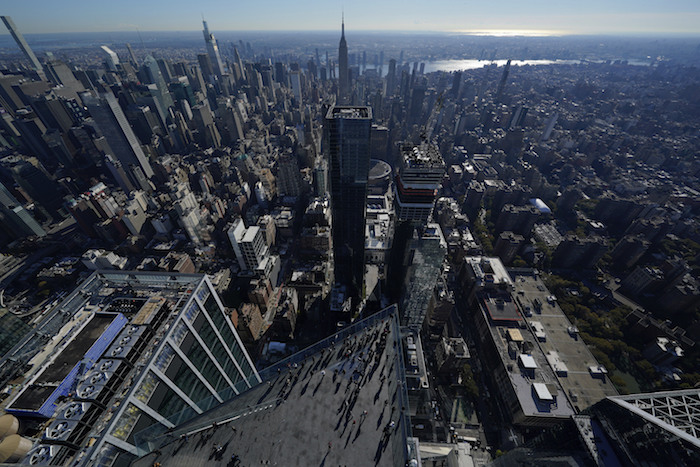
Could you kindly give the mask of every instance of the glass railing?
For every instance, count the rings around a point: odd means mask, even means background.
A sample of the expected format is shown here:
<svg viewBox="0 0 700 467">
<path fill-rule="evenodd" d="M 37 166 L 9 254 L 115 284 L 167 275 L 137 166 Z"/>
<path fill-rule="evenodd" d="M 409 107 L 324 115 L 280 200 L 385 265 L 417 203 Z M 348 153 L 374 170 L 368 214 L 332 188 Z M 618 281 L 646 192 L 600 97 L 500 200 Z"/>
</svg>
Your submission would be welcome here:
<svg viewBox="0 0 700 467">
<path fill-rule="evenodd" d="M 397 354 L 396 357 L 399 386 L 397 392 L 398 406 L 406 409 L 399 412 L 401 436 L 395 442 L 393 447 L 394 459 L 400 459 L 404 462 L 409 461 L 409 454 L 415 455 L 415 449 L 409 449 L 409 441 L 412 437 L 412 430 L 410 418 L 410 412 L 406 376 L 403 348 L 401 341 L 403 335 L 400 328 L 397 315 L 392 321 L 394 334 L 397 341 L 396 349 Z"/>
<path fill-rule="evenodd" d="M 189 435 L 211 427 L 214 423 L 223 424 L 254 413 L 271 408 L 277 405 L 280 399 L 275 398 L 256 405 L 243 407 L 225 414 L 213 410 L 209 415 L 203 414 L 198 422 L 190 424 L 182 428 L 169 429 L 160 423 L 151 426 L 134 435 L 134 443 L 140 455 L 144 455 L 156 449 L 160 448 L 185 434 Z M 195 412 L 189 408 L 170 417 L 168 420 L 176 426 L 188 420 L 194 419 Z M 198 405 L 203 405 L 202 401 Z"/>
<path fill-rule="evenodd" d="M 279 372 L 283 371 L 313 355 L 329 347 L 335 343 L 343 341 L 345 338 L 374 325 L 390 316 L 397 305 L 393 305 L 357 322 L 322 340 L 258 372 L 263 382 L 275 378 Z"/>
</svg>

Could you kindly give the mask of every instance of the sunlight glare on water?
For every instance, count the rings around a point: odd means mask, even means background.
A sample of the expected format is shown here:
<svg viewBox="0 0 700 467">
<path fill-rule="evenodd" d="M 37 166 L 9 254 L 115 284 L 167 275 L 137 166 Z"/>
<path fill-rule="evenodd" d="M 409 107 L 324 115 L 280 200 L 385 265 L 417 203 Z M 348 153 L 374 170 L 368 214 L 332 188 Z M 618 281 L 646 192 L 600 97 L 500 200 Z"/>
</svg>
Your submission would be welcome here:
<svg viewBox="0 0 700 467">
<path fill-rule="evenodd" d="M 458 30 L 453 32 L 458 34 L 480 36 L 511 37 L 523 36 L 528 37 L 537 37 L 558 36 L 567 34 L 567 31 L 547 30 L 532 30 L 510 29 L 497 30 L 486 29 L 482 30 Z"/>
</svg>

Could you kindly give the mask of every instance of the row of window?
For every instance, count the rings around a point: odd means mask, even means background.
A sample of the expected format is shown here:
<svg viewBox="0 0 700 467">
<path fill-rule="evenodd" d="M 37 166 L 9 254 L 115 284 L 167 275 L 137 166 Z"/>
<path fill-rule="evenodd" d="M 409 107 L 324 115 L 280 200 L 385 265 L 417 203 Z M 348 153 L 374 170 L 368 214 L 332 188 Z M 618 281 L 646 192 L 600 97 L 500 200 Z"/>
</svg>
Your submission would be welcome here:
<svg viewBox="0 0 700 467">
<path fill-rule="evenodd" d="M 203 284 L 194 295 L 203 303 L 206 314 L 194 299 L 173 329 L 170 338 L 190 363 L 190 366 L 171 345 L 166 343 L 154 362 L 154 367 L 161 372 L 183 393 L 204 412 L 219 403 L 212 392 L 193 370 L 194 367 L 223 401 L 236 394 L 231 385 L 240 393 L 259 382 L 247 355 L 236 338 L 230 324 L 218 304 L 214 295 Z M 196 412 L 174 389 L 158 378 L 154 372 L 149 371 L 136 392 L 135 398 L 147 405 L 162 416 L 177 424 L 194 416 Z M 142 429 L 142 424 L 156 423 L 131 403 L 112 433 L 116 437 L 132 443 L 134 434 Z"/>
</svg>

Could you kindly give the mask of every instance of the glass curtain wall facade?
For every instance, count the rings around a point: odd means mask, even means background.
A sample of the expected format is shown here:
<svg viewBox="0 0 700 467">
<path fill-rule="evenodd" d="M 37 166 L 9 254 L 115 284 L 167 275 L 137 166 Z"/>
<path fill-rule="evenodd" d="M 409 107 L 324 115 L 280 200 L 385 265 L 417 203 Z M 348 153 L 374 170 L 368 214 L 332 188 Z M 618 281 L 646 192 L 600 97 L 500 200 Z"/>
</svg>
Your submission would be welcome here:
<svg viewBox="0 0 700 467">
<path fill-rule="evenodd" d="M 185 304 L 179 311 L 133 386 L 131 392 L 115 415 L 115 422 L 102 441 L 137 455 L 134 437 L 140 431 L 157 424 L 170 428 L 223 402 L 259 383 L 260 378 L 223 307 L 209 279 L 205 275 Z"/>
<path fill-rule="evenodd" d="M 330 178 L 333 248 L 334 252 L 336 281 L 351 288 L 356 293 L 362 289 L 364 266 L 365 222 L 366 202 L 370 155 L 370 135 L 372 120 L 372 109 L 368 107 L 351 107 L 335 106 L 330 108 L 327 114 L 324 128 L 325 134 L 325 145 L 330 166 Z"/>
</svg>

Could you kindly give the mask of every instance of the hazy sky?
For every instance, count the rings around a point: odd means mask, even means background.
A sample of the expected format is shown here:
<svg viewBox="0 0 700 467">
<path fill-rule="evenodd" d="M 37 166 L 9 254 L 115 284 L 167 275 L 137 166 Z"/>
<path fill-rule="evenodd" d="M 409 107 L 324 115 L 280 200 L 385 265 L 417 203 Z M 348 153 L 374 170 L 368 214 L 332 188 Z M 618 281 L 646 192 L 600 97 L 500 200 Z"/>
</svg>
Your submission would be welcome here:
<svg viewBox="0 0 700 467">
<path fill-rule="evenodd" d="M 578 34 L 613 33 L 663 33 L 700 34 L 700 0 L 413 0 L 266 0 L 16 0 L 3 2 L 0 14 L 12 16 L 22 33 L 57 32 L 76 32 L 152 30 L 201 30 L 201 14 L 205 16 L 212 31 L 231 30 L 329 30 L 338 28 L 343 7 L 348 30 L 490 31 L 510 30 L 547 31 Z"/>
</svg>

